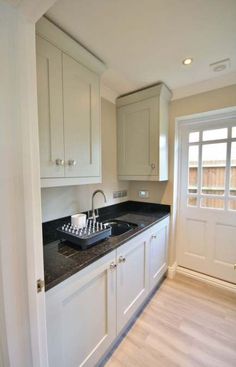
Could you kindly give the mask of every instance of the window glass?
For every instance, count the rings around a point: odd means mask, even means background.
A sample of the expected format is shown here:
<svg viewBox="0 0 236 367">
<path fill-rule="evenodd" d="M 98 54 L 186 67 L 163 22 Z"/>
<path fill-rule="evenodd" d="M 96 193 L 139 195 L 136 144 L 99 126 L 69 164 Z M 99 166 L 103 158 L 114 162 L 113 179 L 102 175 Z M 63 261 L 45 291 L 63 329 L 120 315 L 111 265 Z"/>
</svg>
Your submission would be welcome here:
<svg viewBox="0 0 236 367">
<path fill-rule="evenodd" d="M 236 138 L 236 127 L 232 127 L 232 138 Z"/>
<path fill-rule="evenodd" d="M 222 129 L 207 130 L 203 131 L 203 141 L 205 141 L 218 140 L 227 138 L 228 134 L 228 129 L 226 128 L 220 128 Z"/>
<path fill-rule="evenodd" d="M 189 143 L 199 142 L 199 132 L 193 132 L 189 134 Z"/>
<path fill-rule="evenodd" d="M 229 210 L 234 211 L 236 211 L 236 200 L 229 200 Z"/>
<path fill-rule="evenodd" d="M 188 206 L 192 207 L 196 207 L 197 205 L 197 197 L 190 197 L 192 196 L 188 197 Z"/>
<path fill-rule="evenodd" d="M 227 143 L 217 143 L 215 144 L 207 144 L 203 145 L 202 150 L 202 186 L 201 190 L 202 194 L 215 195 L 224 195 L 225 191 L 225 179 L 226 163 L 226 159 Z"/>
<path fill-rule="evenodd" d="M 199 146 L 197 145 L 191 145 L 193 146 L 189 146 L 189 165 L 188 184 L 188 193 L 197 193 L 198 173 L 199 152 Z"/>
<path fill-rule="evenodd" d="M 202 198 L 201 201 L 201 207 L 204 208 L 209 208 L 220 209 L 224 209 L 224 199 L 214 198 Z"/>
<path fill-rule="evenodd" d="M 231 159 L 230 176 L 230 195 L 235 196 L 236 196 L 236 142 L 232 142 L 231 147 Z"/>
</svg>

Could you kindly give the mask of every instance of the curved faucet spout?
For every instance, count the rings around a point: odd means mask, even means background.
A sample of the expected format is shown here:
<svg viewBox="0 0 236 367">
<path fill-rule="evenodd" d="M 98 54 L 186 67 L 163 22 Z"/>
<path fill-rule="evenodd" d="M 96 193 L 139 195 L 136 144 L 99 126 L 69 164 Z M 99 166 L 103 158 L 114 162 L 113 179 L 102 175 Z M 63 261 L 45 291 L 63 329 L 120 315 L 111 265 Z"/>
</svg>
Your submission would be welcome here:
<svg viewBox="0 0 236 367">
<path fill-rule="evenodd" d="M 94 199 L 97 193 L 98 195 L 98 193 L 102 194 L 104 198 L 104 202 L 106 203 L 107 201 L 105 193 L 104 194 L 103 190 L 97 189 L 99 190 L 95 190 L 92 195 L 92 217 L 95 221 L 96 220 L 96 216 L 94 208 Z"/>
</svg>

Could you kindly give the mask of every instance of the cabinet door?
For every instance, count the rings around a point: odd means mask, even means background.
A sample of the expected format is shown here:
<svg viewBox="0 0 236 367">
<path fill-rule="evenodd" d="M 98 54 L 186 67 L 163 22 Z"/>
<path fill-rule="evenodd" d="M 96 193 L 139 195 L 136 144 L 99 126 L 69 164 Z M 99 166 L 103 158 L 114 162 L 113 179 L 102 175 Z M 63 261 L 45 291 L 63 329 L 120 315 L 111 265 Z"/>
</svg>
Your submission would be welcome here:
<svg viewBox="0 0 236 367">
<path fill-rule="evenodd" d="M 155 116 L 157 116 L 158 111 L 157 100 L 153 98 L 149 98 L 140 102 L 135 103 L 118 108 L 118 172 L 120 176 L 152 176 L 157 175 L 157 163 L 158 141 L 158 132 L 157 121 L 155 121 Z"/>
<path fill-rule="evenodd" d="M 49 178 L 64 177 L 64 166 L 62 161 L 64 160 L 63 122 L 62 80 L 62 54 L 60 50 L 45 40 L 38 36 L 36 37 L 37 62 L 37 78 L 38 100 L 39 135 L 40 147 L 40 156 L 41 178 Z"/>
<path fill-rule="evenodd" d="M 117 251 L 117 332 L 119 333 L 145 299 L 148 289 L 147 259 L 146 252 L 146 242 L 144 237 L 142 236 L 128 242 L 122 246 Z"/>
<path fill-rule="evenodd" d="M 109 268 L 110 264 L 115 260 L 115 256 L 113 252 L 80 272 L 54 288 L 46 292 L 47 326 L 48 332 L 48 341 L 49 363 L 49 367 L 94 367 L 96 363 L 102 356 L 116 336 L 116 271 Z"/>
<path fill-rule="evenodd" d="M 63 82 L 64 104 L 64 130 L 66 167 L 65 172 L 65 177 L 85 177 L 100 176 L 100 99 L 99 76 L 90 71 L 72 58 L 63 53 Z"/>
<path fill-rule="evenodd" d="M 165 272 L 167 268 L 167 260 L 168 238 L 168 227 L 169 219 L 167 218 L 162 221 L 155 226 L 155 229 L 151 235 L 148 247 L 149 257 L 149 285 L 150 289 L 156 286 L 161 277 Z"/>
</svg>

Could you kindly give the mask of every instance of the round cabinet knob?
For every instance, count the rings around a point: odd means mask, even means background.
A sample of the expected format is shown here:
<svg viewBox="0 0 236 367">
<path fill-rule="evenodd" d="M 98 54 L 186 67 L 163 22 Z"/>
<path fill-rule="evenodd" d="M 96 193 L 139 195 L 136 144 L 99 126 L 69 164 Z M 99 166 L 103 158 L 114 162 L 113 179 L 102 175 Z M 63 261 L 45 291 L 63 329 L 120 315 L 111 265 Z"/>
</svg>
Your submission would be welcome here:
<svg viewBox="0 0 236 367">
<path fill-rule="evenodd" d="M 55 162 L 57 166 L 63 166 L 64 164 L 64 160 L 62 159 L 56 159 Z"/>
<path fill-rule="evenodd" d="M 110 264 L 110 268 L 111 270 L 115 270 L 117 266 L 115 262 L 113 262 Z"/>
<path fill-rule="evenodd" d="M 68 160 L 68 165 L 71 166 L 75 166 L 77 164 L 76 160 Z"/>
<path fill-rule="evenodd" d="M 156 239 L 158 237 L 156 235 L 152 235 L 152 239 Z"/>
<path fill-rule="evenodd" d="M 125 263 L 126 262 L 126 258 L 122 256 L 120 256 L 119 259 L 119 263 Z"/>
<path fill-rule="evenodd" d="M 151 165 L 152 170 L 153 169 L 154 170 L 156 166 L 153 162 Z"/>
</svg>

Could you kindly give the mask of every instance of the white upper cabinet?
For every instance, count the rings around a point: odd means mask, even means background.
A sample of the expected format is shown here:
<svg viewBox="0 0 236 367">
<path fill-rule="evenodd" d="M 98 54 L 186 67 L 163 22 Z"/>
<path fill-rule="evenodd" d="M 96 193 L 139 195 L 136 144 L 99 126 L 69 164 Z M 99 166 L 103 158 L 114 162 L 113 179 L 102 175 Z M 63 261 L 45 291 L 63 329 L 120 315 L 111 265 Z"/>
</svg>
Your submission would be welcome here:
<svg viewBox="0 0 236 367">
<path fill-rule="evenodd" d="M 89 70 L 67 55 L 63 53 L 63 82 L 64 104 L 64 126 L 65 148 L 65 173 L 66 177 L 81 177 L 100 176 L 100 123 L 99 118 L 100 114 L 99 81 L 99 76 Z"/>
<path fill-rule="evenodd" d="M 118 147 L 118 171 L 119 179 L 124 180 L 135 180 L 158 181 L 168 180 L 168 107 L 171 96 L 171 91 L 163 84 L 162 84 L 118 98 L 117 103 Z"/>
<path fill-rule="evenodd" d="M 45 40 L 37 36 L 37 74 L 38 96 L 38 108 L 39 128 L 40 150 L 40 157 L 41 177 L 64 177 L 64 165 L 60 163 L 64 160 L 63 116 L 62 78 L 61 70 L 62 66 L 61 51 L 57 48 Z"/>
<path fill-rule="evenodd" d="M 105 65 L 67 35 L 46 19 L 42 18 L 38 23 L 36 28 L 37 32 L 36 42 L 37 58 L 37 74 L 38 98 L 40 150 L 41 168 L 41 186 L 46 187 L 97 183 L 101 182 L 101 143 L 100 120 L 100 75 L 105 69 Z"/>
</svg>

